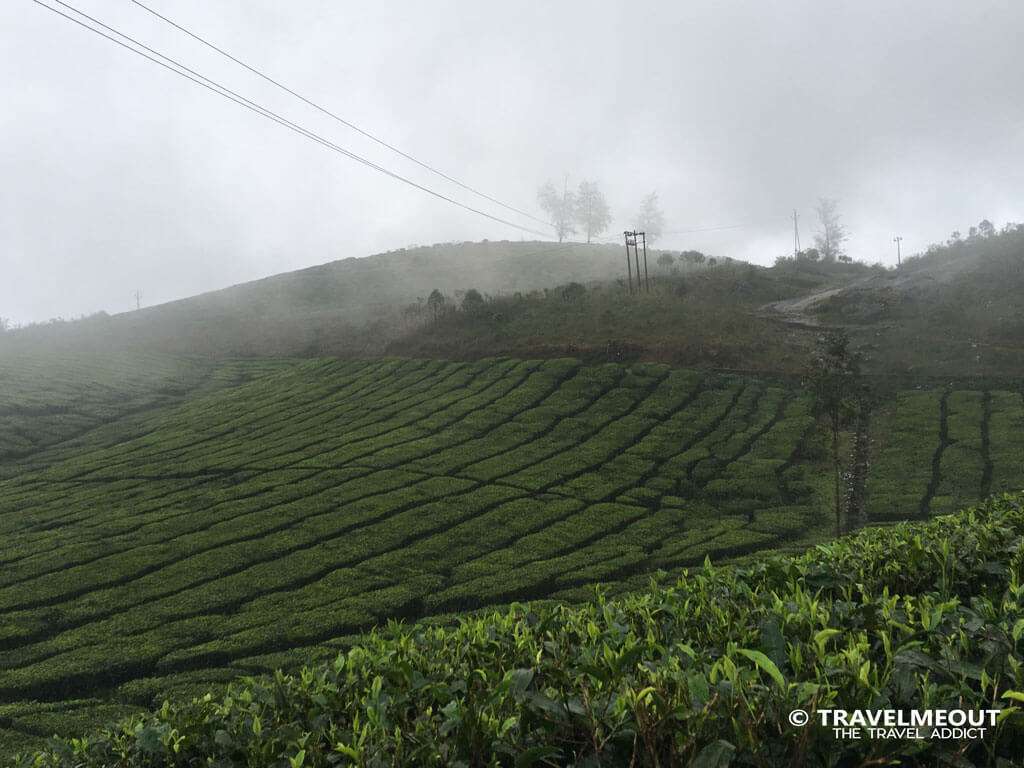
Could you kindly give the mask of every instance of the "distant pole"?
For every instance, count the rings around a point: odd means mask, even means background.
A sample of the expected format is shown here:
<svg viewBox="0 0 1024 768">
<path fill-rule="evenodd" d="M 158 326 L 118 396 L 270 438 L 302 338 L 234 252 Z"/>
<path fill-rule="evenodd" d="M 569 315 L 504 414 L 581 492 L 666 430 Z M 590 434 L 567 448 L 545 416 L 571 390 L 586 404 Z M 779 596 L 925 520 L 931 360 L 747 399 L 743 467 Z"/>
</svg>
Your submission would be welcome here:
<svg viewBox="0 0 1024 768">
<path fill-rule="evenodd" d="M 141 305 L 140 302 L 140 292 L 137 288 L 135 292 L 134 291 L 134 296 L 136 304 L 136 310 L 138 311 L 139 310 Z"/>
<path fill-rule="evenodd" d="M 624 232 L 626 252 L 626 258 L 628 278 L 628 288 L 630 296 L 633 292 L 632 285 L 632 270 L 630 252 L 629 245 L 630 247 L 630 237 L 631 233 L 627 231 Z"/>
<path fill-rule="evenodd" d="M 898 266 L 901 266 L 901 246 L 902 236 L 897 236 L 893 239 L 897 246 L 897 250 Z"/>
<path fill-rule="evenodd" d="M 646 237 L 645 232 L 641 233 L 644 259 L 644 268 L 645 288 L 646 292 L 650 293 L 648 270 L 646 244 Z"/>
<path fill-rule="evenodd" d="M 638 245 L 637 241 L 638 231 L 633 231 L 633 246 L 637 279 L 637 294 L 641 293 L 640 265 Z"/>
<path fill-rule="evenodd" d="M 798 225 L 798 217 L 797 210 L 794 208 L 792 217 L 794 226 L 794 257 L 798 256 L 800 249 L 800 245 Z"/>
</svg>

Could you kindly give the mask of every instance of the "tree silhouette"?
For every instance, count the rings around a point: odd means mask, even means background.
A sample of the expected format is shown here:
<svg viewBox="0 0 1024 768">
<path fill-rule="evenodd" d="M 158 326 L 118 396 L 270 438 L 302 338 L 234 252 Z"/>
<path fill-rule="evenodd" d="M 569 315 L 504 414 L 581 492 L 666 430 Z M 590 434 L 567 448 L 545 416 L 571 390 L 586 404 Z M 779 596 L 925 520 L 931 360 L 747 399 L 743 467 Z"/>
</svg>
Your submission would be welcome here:
<svg viewBox="0 0 1024 768">
<path fill-rule="evenodd" d="M 609 208 L 604 196 L 595 182 L 582 181 L 579 185 L 575 198 L 576 212 L 576 219 L 586 237 L 586 241 L 590 244 L 592 236 L 598 236 L 606 230 L 611 221 L 611 216 Z"/>
<path fill-rule="evenodd" d="M 825 416 L 829 428 L 834 476 L 834 506 L 837 537 L 842 534 L 842 498 L 841 485 L 842 475 L 839 448 L 841 430 L 854 411 L 856 393 L 860 371 L 860 356 L 851 350 L 849 339 L 844 330 L 826 332 L 819 338 L 811 358 L 808 375 L 808 380 L 816 399 L 815 406 L 819 414 Z"/>
<path fill-rule="evenodd" d="M 538 193 L 538 201 L 540 206 L 548 215 L 556 231 L 559 242 L 563 242 L 565 238 L 576 231 L 573 225 L 575 219 L 576 209 L 575 195 L 571 191 L 565 190 L 559 193 L 551 182 L 547 182 L 540 189 Z"/>
</svg>

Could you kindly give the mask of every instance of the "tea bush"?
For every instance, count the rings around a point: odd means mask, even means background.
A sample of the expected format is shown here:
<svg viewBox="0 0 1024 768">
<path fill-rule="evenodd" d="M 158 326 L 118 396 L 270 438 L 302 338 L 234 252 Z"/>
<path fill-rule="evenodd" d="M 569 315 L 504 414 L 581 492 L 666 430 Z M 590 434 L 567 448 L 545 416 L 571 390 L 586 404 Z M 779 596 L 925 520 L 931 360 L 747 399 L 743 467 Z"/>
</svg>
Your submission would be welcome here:
<svg viewBox="0 0 1024 768">
<path fill-rule="evenodd" d="M 678 766 L 1013 765 L 1024 751 L 1024 512 L 1019 494 L 925 523 L 870 529 L 794 557 L 762 556 L 753 565 L 705 567 L 683 572 L 676 582 L 610 600 L 600 595 L 582 605 L 515 606 L 441 626 L 390 626 L 374 633 L 327 665 L 236 682 L 222 695 L 207 695 L 127 719 L 97 734 L 50 744 L 44 751 L 14 760 L 21 768 L 196 766 L 368 766 L 607 765 Z M 843 740 L 815 722 L 814 712 L 821 709 L 999 709 L 998 723 L 982 740 Z M 790 726 L 787 715 L 796 708 L 812 713 L 810 725 Z"/>
<path fill-rule="evenodd" d="M 827 466 L 809 395 L 793 385 L 650 364 L 585 366 L 575 359 L 450 362 L 422 360 L 233 362 L 183 402 L 136 414 L 122 433 L 116 422 L 82 434 L 0 481 L 0 616 L 0 753 L 12 743 L 47 736 L 58 718 L 41 719 L 39 704 L 150 707 L 168 692 L 330 655 L 388 619 L 410 620 L 528 600 L 580 600 L 598 582 L 612 592 L 634 588 L 656 573 L 773 549 L 793 552 L 832 534 Z M 956 499 L 980 499 L 985 476 L 993 489 L 1024 485 L 1017 426 L 1023 400 L 1010 392 L 926 391 L 903 394 L 871 423 L 878 445 L 868 477 L 869 502 L 905 517 Z M 168 374 L 154 362 L 152 375 L 162 383 Z M 974 458 L 969 468 L 957 451 Z"/>
</svg>

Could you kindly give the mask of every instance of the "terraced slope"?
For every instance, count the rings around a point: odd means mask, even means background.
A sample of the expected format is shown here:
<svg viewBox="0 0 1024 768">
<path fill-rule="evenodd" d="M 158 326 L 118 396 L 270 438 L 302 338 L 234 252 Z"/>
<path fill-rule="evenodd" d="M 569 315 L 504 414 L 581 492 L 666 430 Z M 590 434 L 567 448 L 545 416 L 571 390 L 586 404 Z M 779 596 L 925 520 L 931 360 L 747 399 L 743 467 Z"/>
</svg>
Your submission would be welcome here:
<svg viewBox="0 0 1024 768">
<path fill-rule="evenodd" d="M 795 457 L 812 426 L 809 400 L 787 390 L 744 379 L 712 377 L 656 365 L 586 367 L 573 360 L 458 363 L 389 360 L 360 363 L 312 361 L 148 415 L 130 438 L 115 444 L 82 442 L 60 461 L 0 482 L 0 616 L 1 725 L 41 734 L 102 702 L 149 705 L 153 695 L 175 685 L 235 677 L 239 672 L 302 661 L 388 618 L 427 616 L 521 599 L 576 594 L 587 585 L 786 544 L 828 525 Z"/>
<path fill-rule="evenodd" d="M 714 375 L 650 364 L 587 366 L 565 360 L 491 360 L 467 363 L 416 360 L 240 362 L 214 369 L 207 381 L 234 384 L 196 389 L 187 401 L 140 411 L 48 446 L 0 482 L 0 747 L 50 734 L 78 732 L 94 722 L 244 673 L 326 657 L 364 630 L 392 618 L 419 619 L 527 599 L 581 599 L 596 582 L 636 586 L 655 572 L 766 549 L 790 549 L 831 536 L 830 482 L 809 399 L 799 391 L 747 378 Z M 876 444 L 867 486 L 872 521 L 928 514 L 983 493 L 1024 484 L 1024 399 L 1012 392 L 902 392 L 890 412 L 874 419 Z"/>
<path fill-rule="evenodd" d="M 117 350 L 86 344 L 37 344 L 0 339 L 0 477 L 7 477 L 27 467 L 45 464 L 54 457 L 53 448 L 66 452 L 71 443 L 96 430 L 104 430 L 114 441 L 122 440 L 129 429 L 127 419 L 179 403 L 198 392 L 208 392 L 243 383 L 289 363 L 282 360 L 213 362 L 130 348 Z M 100 436 L 93 434 L 87 439 L 93 444 L 100 442 Z"/>
<path fill-rule="evenodd" d="M 867 508 L 870 522 L 881 522 L 948 513 L 990 494 L 1024 489 L 1024 397 L 1021 393 L 1001 390 L 913 390 L 899 393 L 895 402 L 875 417 L 873 460 L 867 481 Z"/>
<path fill-rule="evenodd" d="M 174 397 L 182 395 L 203 379 L 204 368 L 196 363 L 158 354 L 111 353 L 102 356 L 72 348 L 38 350 L 20 347 L 0 347 L 0 461 L 26 457 L 44 448 L 68 439 L 122 415 L 172 402 Z"/>
<path fill-rule="evenodd" d="M 301 672 L 240 681 L 226 691 L 166 703 L 155 712 L 126 719 L 114 727 L 10 761 L 10 768 L 192 768 L 196 766 L 417 766 L 718 766 L 1019 766 L 1024 749 L 1024 716 L 1017 704 L 1024 692 L 1024 655 L 1021 641 L 1020 542 L 1024 532 L 1024 497 L 1008 495 L 957 515 L 860 533 L 794 557 L 760 556 L 748 567 L 730 565 L 691 569 L 668 585 L 654 585 L 618 599 L 594 598 L 573 606 L 522 606 L 465 617 L 445 627 L 390 628 L 370 635 L 326 664 L 306 667 Z M 836 738 L 831 728 L 818 726 L 820 711 L 861 709 L 869 696 L 906 710 L 999 710 L 998 727 L 988 727 L 983 738 Z M 794 707 L 811 714 L 805 728 L 787 724 Z"/>
</svg>

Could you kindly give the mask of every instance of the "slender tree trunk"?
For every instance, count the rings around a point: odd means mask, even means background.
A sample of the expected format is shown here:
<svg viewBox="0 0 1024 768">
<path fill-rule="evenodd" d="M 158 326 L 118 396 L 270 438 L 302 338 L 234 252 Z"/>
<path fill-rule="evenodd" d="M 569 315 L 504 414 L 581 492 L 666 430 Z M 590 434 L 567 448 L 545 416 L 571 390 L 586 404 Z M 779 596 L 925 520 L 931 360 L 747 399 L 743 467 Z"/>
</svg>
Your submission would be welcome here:
<svg viewBox="0 0 1024 768">
<path fill-rule="evenodd" d="M 839 447 L 839 430 L 838 425 L 833 425 L 833 439 L 832 444 L 834 476 L 834 502 L 836 526 L 836 536 L 842 536 L 842 517 L 841 513 L 842 509 L 841 482 Z"/>
<path fill-rule="evenodd" d="M 867 524 L 866 505 L 866 478 L 870 462 L 870 406 L 863 400 L 858 403 L 858 407 L 851 459 L 850 471 L 844 479 L 844 492 L 846 523 L 847 530 L 852 531 L 862 528 Z"/>
</svg>

